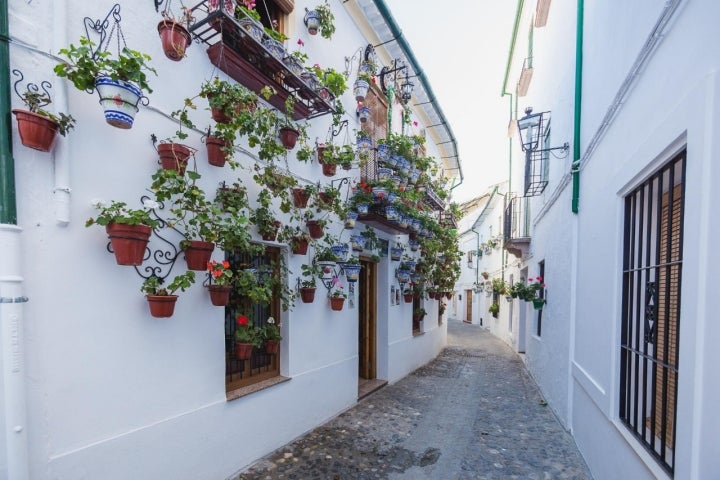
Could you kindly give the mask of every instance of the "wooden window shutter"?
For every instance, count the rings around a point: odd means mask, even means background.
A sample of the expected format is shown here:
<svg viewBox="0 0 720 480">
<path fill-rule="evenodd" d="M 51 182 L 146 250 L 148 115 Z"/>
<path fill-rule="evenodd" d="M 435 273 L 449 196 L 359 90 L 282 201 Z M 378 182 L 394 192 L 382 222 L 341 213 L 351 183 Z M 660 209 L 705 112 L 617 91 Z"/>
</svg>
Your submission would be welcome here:
<svg viewBox="0 0 720 480">
<path fill-rule="evenodd" d="M 286 14 L 290 14 L 294 9 L 294 0 L 274 0 L 274 4 L 275 2 L 282 12 Z"/>
<path fill-rule="evenodd" d="M 373 83 L 365 98 L 364 104 L 370 108 L 371 112 L 371 117 L 362 126 L 362 130 L 370 136 L 377 146 L 377 140 L 386 138 L 388 131 L 388 103 L 386 97 L 376 85 Z"/>
</svg>

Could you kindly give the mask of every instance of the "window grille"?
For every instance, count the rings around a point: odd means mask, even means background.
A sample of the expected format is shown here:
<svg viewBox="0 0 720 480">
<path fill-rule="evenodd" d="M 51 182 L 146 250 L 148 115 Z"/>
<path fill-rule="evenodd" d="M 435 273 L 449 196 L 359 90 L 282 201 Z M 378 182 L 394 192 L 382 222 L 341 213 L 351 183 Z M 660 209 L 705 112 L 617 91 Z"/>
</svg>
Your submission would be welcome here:
<svg viewBox="0 0 720 480">
<path fill-rule="evenodd" d="M 683 151 L 659 171 L 628 195 L 625 200 L 625 228 L 623 270 L 620 394 L 619 418 L 669 473 L 673 474 L 675 463 L 676 417 L 681 287 L 685 170 L 686 157 Z"/>
</svg>

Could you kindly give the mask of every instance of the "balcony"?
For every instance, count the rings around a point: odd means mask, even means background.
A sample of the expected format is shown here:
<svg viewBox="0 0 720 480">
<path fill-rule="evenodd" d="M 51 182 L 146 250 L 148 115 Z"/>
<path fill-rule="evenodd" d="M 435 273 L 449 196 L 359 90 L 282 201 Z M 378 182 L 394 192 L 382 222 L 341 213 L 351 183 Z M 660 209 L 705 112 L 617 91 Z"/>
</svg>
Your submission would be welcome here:
<svg viewBox="0 0 720 480">
<path fill-rule="evenodd" d="M 241 84 L 258 94 L 263 87 L 270 86 L 278 92 L 267 101 L 274 107 L 281 111 L 285 111 L 285 101 L 290 95 L 296 98 L 293 120 L 308 119 L 333 112 L 334 100 L 322 90 L 314 88 L 293 72 L 281 59 L 276 57 L 259 41 L 252 37 L 246 29 L 240 25 L 237 19 L 220 10 L 210 12 L 208 5 L 211 1 L 205 0 L 192 8 L 192 13 L 196 20 L 188 29 L 195 38 L 208 46 L 207 52 L 211 63 Z"/>
<path fill-rule="evenodd" d="M 504 239 L 505 249 L 510 253 L 519 258 L 528 254 L 531 239 L 530 234 L 530 220 L 529 197 L 519 197 L 514 194 L 509 194 L 509 201 L 505 209 L 504 216 Z"/>
</svg>

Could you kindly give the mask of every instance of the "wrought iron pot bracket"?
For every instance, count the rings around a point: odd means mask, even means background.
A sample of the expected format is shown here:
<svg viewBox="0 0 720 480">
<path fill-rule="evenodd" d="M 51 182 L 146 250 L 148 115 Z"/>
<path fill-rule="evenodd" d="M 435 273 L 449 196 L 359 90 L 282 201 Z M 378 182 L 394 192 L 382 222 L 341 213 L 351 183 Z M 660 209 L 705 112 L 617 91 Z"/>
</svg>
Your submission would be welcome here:
<svg viewBox="0 0 720 480">
<path fill-rule="evenodd" d="M 31 93 L 39 93 L 41 88 L 44 93 L 45 100 L 37 103 L 37 108 L 41 108 L 51 103 L 51 97 L 48 90 L 52 88 L 52 84 L 48 80 L 43 80 L 38 87 L 37 83 L 29 82 L 25 85 L 25 91 Z M 20 78 L 13 83 L 13 88 L 15 93 L 20 99 L 24 101 L 24 93 L 20 93 L 18 87 L 24 80 L 24 74 L 18 69 L 13 69 L 12 74 Z"/>
</svg>

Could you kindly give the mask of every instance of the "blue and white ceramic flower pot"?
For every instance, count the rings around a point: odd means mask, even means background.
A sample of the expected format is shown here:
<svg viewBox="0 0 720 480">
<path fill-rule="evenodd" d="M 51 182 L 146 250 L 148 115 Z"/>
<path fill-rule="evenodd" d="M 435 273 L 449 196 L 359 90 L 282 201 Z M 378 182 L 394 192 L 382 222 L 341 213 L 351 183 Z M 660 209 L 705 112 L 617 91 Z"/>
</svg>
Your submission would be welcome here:
<svg viewBox="0 0 720 480">
<path fill-rule="evenodd" d="M 120 80 L 115 80 L 106 76 L 101 76 L 96 79 L 95 86 L 100 98 L 100 103 L 104 110 L 107 123 L 118 128 L 125 129 L 130 129 L 133 124 L 135 114 L 139 111 L 137 106 L 142 96 L 142 92 L 139 87 L 132 83 Z"/>
</svg>

